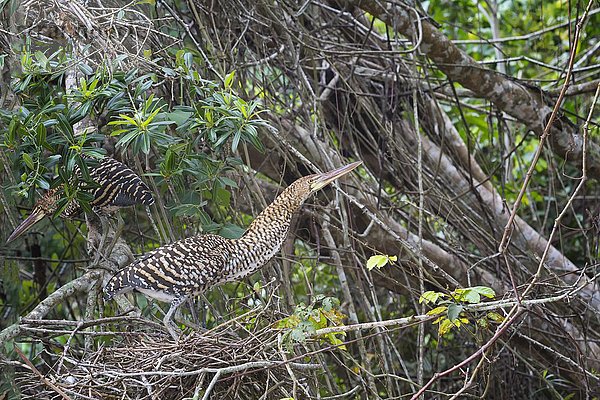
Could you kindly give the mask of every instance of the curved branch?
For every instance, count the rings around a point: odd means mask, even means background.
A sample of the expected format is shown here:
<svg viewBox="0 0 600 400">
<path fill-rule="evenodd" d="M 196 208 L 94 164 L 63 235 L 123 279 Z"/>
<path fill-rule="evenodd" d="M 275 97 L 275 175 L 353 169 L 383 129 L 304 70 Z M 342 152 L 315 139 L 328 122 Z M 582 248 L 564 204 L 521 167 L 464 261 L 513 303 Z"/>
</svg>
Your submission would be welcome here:
<svg viewBox="0 0 600 400">
<path fill-rule="evenodd" d="M 498 108 L 522 122 L 531 130 L 540 136 L 543 132 L 547 118 L 552 112 L 552 102 L 541 89 L 530 84 L 525 85 L 513 78 L 483 67 L 465 52 L 458 47 L 429 21 L 423 19 L 420 24 L 422 37 L 420 50 L 432 60 L 440 70 L 452 80 L 459 83 L 476 94 L 493 102 Z M 364 10 L 385 22 L 406 37 L 413 38 L 417 33 L 413 15 L 407 6 L 400 6 L 396 3 L 388 2 L 348 0 L 348 5 Z M 563 117 L 554 123 L 550 133 L 550 140 L 554 152 L 575 165 L 581 166 L 583 147 L 583 139 L 578 127 Z M 590 141 L 588 157 L 589 177 L 600 178 L 600 144 Z"/>
<path fill-rule="evenodd" d="M 33 320 L 42 319 L 53 309 L 59 304 L 65 301 L 70 297 L 77 293 L 88 291 L 97 281 L 100 276 L 101 272 L 96 270 L 92 270 L 84 274 L 84 275 L 69 282 L 55 291 L 42 301 L 24 318 Z M 0 332 L 0 343 L 5 343 L 19 335 L 21 331 L 20 323 L 18 322 L 6 328 Z"/>
</svg>

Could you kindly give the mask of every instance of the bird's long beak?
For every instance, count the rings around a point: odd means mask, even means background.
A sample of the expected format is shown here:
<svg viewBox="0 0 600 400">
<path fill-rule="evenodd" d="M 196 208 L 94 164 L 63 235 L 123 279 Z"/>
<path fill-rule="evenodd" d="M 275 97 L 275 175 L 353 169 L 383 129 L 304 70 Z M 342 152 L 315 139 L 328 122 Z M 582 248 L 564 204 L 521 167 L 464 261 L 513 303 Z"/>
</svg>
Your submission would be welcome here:
<svg viewBox="0 0 600 400">
<path fill-rule="evenodd" d="M 362 161 L 359 161 L 352 163 L 334 170 L 320 174 L 318 174 L 316 179 L 312 182 L 311 187 L 311 191 L 315 191 L 320 189 L 337 179 L 353 170 L 357 167 L 362 164 Z"/>
<path fill-rule="evenodd" d="M 30 228 L 45 217 L 45 214 L 42 209 L 34 209 L 30 215 L 14 230 L 7 240 L 6 244 L 7 243 L 11 242 L 24 233 Z"/>
</svg>

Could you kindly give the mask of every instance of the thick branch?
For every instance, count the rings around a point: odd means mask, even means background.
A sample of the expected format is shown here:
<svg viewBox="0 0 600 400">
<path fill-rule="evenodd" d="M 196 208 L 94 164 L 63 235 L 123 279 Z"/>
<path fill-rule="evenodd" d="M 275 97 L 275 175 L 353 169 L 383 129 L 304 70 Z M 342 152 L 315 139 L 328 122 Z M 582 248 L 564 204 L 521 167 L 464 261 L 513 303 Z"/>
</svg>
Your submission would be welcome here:
<svg viewBox="0 0 600 400">
<path fill-rule="evenodd" d="M 88 291 L 97 281 L 100 275 L 100 271 L 92 270 L 68 283 L 58 289 L 38 304 L 25 318 L 34 320 L 43 318 L 59 304 L 65 302 L 70 297 L 77 293 Z M 0 331 L 0 343 L 5 343 L 19 335 L 21 331 L 20 323 L 16 323 Z"/>
<path fill-rule="evenodd" d="M 421 33 L 419 50 L 429 57 L 444 74 L 476 94 L 493 102 L 499 109 L 516 118 L 537 134 L 541 135 L 548 117 L 552 111 L 551 105 L 542 90 L 529 85 L 523 85 L 516 80 L 492 70 L 483 67 L 465 52 L 457 47 L 451 40 L 427 20 L 420 20 Z M 400 6 L 395 3 L 369 0 L 365 1 L 352 0 L 347 3 L 368 12 L 385 22 L 407 38 L 416 38 L 419 34 L 414 18 L 415 14 L 405 6 Z M 563 158 L 580 166 L 582 158 L 583 144 L 582 136 L 577 127 L 565 118 L 561 118 L 554 124 L 550 137 L 553 150 Z M 588 155 L 589 177 L 600 178 L 600 145 L 590 141 Z"/>
</svg>

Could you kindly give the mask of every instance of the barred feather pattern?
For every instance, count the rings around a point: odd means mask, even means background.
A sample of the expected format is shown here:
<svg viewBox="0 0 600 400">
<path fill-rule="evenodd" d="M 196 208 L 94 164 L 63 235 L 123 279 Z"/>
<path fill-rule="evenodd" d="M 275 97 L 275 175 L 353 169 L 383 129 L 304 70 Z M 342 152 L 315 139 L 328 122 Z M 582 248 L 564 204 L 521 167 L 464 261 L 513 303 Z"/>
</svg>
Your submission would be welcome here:
<svg viewBox="0 0 600 400">
<path fill-rule="evenodd" d="M 142 204 L 148 206 L 154 204 L 154 199 L 152 193 L 148 187 L 137 174 L 121 162 L 109 157 L 104 157 L 96 167 L 90 169 L 90 176 L 94 182 L 99 186 L 93 190 L 93 199 L 90 204 L 97 210 L 110 206 L 125 207 L 137 204 Z M 79 206 L 75 201 L 71 201 L 61 214 L 62 217 L 67 218 L 74 216 L 79 210 Z M 74 173 L 80 175 L 80 171 L 79 166 L 75 166 Z"/>
<path fill-rule="evenodd" d="M 110 279 L 104 289 L 106 300 L 117 294 L 137 290 L 160 301 L 168 301 L 179 305 L 184 299 L 201 293 L 213 286 L 246 277 L 264 265 L 278 252 L 287 236 L 294 213 L 310 194 L 310 183 L 314 175 L 301 178 L 288 187 L 276 200 L 258 215 L 240 239 L 228 239 L 212 234 L 200 235 L 181 240 L 152 251 L 120 271 Z"/>
<path fill-rule="evenodd" d="M 124 207 L 139 203 L 146 205 L 154 204 L 152 193 L 146 184 L 130 169 L 123 164 L 109 157 L 105 157 L 98 166 L 90 169 L 90 175 L 97 185 L 92 192 L 93 198 L 91 204 L 96 212 L 102 212 L 108 206 Z M 58 208 L 59 202 L 63 194 L 63 185 L 46 191 L 44 196 L 37 201 L 31 213 L 12 233 L 7 240 L 7 242 L 13 241 L 42 219 L 55 213 Z M 61 217 L 70 218 L 78 212 L 80 207 L 77 201 L 71 200 L 61 213 Z M 80 171 L 77 166 L 72 173 L 80 176 Z"/>
</svg>

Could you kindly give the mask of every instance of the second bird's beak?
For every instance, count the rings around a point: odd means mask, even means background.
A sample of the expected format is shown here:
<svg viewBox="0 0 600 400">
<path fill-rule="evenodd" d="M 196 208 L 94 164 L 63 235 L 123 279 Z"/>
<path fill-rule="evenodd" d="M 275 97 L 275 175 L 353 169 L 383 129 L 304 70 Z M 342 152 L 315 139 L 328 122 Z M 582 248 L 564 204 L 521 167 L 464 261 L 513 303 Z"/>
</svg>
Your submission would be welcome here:
<svg viewBox="0 0 600 400">
<path fill-rule="evenodd" d="M 7 240 L 6 244 L 7 243 L 11 242 L 24 233 L 30 228 L 45 217 L 47 215 L 40 209 L 35 210 L 14 230 Z"/>
<path fill-rule="evenodd" d="M 315 191 L 320 189 L 337 179 L 353 170 L 357 167 L 362 164 L 362 161 L 359 161 L 352 163 L 334 170 L 317 175 L 316 179 L 311 183 L 311 191 Z"/>
</svg>

